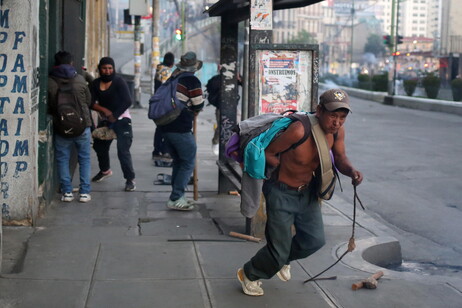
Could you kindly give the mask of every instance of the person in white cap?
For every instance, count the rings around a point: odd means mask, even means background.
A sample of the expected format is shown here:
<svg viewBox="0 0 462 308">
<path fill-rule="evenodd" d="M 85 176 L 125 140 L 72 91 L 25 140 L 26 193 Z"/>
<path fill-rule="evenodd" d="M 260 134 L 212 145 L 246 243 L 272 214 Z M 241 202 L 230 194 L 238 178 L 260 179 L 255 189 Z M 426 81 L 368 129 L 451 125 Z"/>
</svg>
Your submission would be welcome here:
<svg viewBox="0 0 462 308">
<path fill-rule="evenodd" d="M 265 196 L 267 219 L 265 235 L 267 244 L 257 252 L 253 258 L 238 269 L 237 276 L 245 294 L 253 296 L 260 296 L 264 294 L 259 279 L 269 279 L 276 275 L 283 281 L 287 281 L 291 278 L 290 269 L 290 262 L 299 259 L 305 258 L 317 251 L 325 244 L 323 224 L 318 195 L 316 180 L 313 176 L 314 172 L 320 165 L 320 160 L 316 145 L 311 134 L 304 142 L 294 149 L 291 148 L 305 135 L 305 129 L 301 121 L 295 121 L 279 136 L 272 141 L 265 151 L 266 163 L 275 168 L 270 180 L 264 181 L 263 192 Z M 345 148 L 345 131 L 343 125 L 348 115 L 351 110 L 347 93 L 340 89 L 331 89 L 322 94 L 315 114 L 321 128 L 324 132 L 329 146 L 332 151 L 337 169 L 343 174 L 352 178 L 353 185 L 359 185 L 363 179 L 362 173 L 355 169 L 346 155 Z M 296 235 L 292 234 L 291 225 L 295 225 Z"/>
</svg>

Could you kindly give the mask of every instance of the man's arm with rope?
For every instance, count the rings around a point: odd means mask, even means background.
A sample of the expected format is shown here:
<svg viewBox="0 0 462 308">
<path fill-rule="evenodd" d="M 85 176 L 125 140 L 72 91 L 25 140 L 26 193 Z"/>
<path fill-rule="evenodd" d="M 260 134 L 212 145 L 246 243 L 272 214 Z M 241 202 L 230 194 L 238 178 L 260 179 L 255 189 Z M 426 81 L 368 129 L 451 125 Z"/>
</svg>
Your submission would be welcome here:
<svg viewBox="0 0 462 308">
<path fill-rule="evenodd" d="M 334 154 L 335 165 L 339 171 L 343 174 L 352 178 L 352 184 L 354 187 L 354 195 L 352 231 L 351 237 L 348 242 L 347 250 L 331 265 L 327 268 L 318 274 L 304 281 L 304 283 L 316 280 L 331 279 L 336 279 L 336 276 L 325 278 L 319 278 L 319 276 L 326 272 L 342 260 L 343 257 L 348 253 L 353 251 L 356 247 L 355 242 L 356 209 L 357 205 L 357 201 L 363 209 L 365 209 L 362 203 L 357 194 L 356 190 L 356 186 L 360 184 L 363 180 L 363 176 L 361 172 L 355 169 L 351 163 L 346 155 L 344 139 L 345 137 L 345 132 L 343 127 L 341 127 L 338 133 L 337 138 L 334 139 L 334 144 L 332 148 L 333 156 Z"/>
<path fill-rule="evenodd" d="M 346 154 L 345 145 L 345 132 L 344 127 L 341 127 L 338 132 L 337 136 L 338 137 L 334 139 L 334 143 L 332 148 L 333 156 L 334 154 L 335 165 L 340 172 L 345 175 L 351 178 L 354 186 L 360 185 L 363 179 L 363 174 L 359 171 L 355 169 L 348 158 Z"/>
</svg>

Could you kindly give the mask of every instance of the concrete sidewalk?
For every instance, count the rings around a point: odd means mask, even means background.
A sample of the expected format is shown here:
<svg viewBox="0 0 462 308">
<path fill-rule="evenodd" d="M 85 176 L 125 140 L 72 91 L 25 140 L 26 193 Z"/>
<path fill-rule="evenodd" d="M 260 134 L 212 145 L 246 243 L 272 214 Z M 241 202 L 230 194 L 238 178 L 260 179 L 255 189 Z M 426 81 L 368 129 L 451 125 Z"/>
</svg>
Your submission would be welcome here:
<svg viewBox="0 0 462 308">
<path fill-rule="evenodd" d="M 170 191 L 170 185 L 152 185 L 159 173 L 171 174 L 171 169 L 154 167 L 151 158 L 154 124 L 146 117 L 146 109 L 132 109 L 134 137 L 132 152 L 135 166 L 137 191 L 126 193 L 114 143 L 111 150 L 113 176 L 100 183 L 93 183 L 92 201 L 86 204 L 77 202 L 65 203 L 59 202 L 42 217 L 34 228 L 21 229 L 4 227 L 4 235 L 7 245 L 15 235 L 27 239 L 27 250 L 22 261 L 20 256 L 12 257 L 17 263 L 11 269 L 17 273 L 3 273 L 0 279 L 0 307 L 236 307 L 462 307 L 462 281 L 454 278 L 403 273 L 384 269 L 365 261 L 364 257 L 377 265 L 400 260 L 400 247 L 389 229 L 358 209 L 357 225 L 355 230 L 357 249 L 323 276 L 337 275 L 337 280 L 324 280 L 303 284 L 304 280 L 328 267 L 346 250 L 346 244 L 352 232 L 352 206 L 336 197 L 324 204 L 323 208 L 327 245 L 312 256 L 292 264 L 293 279 L 284 283 L 276 277 L 263 281 L 265 296 L 256 298 L 244 295 L 236 278 L 236 272 L 264 243 L 244 242 L 228 236 L 229 231 L 244 232 L 245 220 L 239 210 L 239 196 L 217 195 L 218 170 L 215 162 L 217 158 L 211 151 L 212 128 L 215 115 L 213 107 L 207 107 L 198 117 L 198 172 L 199 198 L 196 211 L 180 212 L 168 210 L 165 205 Z M 385 272 L 377 290 L 351 290 L 352 284 L 380 269 Z M 92 152 L 92 175 L 98 172 L 96 156 Z M 141 104 L 146 106 L 149 97 L 144 93 Z M 192 186 L 186 196 L 192 200 Z"/>
</svg>

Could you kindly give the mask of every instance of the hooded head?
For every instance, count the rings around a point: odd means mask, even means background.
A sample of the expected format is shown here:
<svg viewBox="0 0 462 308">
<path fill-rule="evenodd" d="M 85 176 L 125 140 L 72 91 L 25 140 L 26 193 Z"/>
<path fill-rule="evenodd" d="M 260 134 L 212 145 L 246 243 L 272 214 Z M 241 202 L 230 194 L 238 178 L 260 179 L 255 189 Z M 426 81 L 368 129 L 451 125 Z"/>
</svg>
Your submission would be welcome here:
<svg viewBox="0 0 462 308">
<path fill-rule="evenodd" d="M 104 57 L 100 59 L 98 66 L 99 73 L 100 75 L 100 79 L 104 82 L 111 82 L 115 75 L 115 64 L 114 60 L 110 57 Z M 102 71 L 103 67 L 108 65 L 111 65 L 112 67 L 112 73 L 108 74 Z"/>
<path fill-rule="evenodd" d="M 50 73 L 50 75 L 61 78 L 69 79 L 74 78 L 77 74 L 76 70 L 75 69 L 72 64 L 73 64 L 73 58 L 72 54 L 66 51 L 58 51 L 54 56 L 55 65 L 52 69 Z"/>
</svg>

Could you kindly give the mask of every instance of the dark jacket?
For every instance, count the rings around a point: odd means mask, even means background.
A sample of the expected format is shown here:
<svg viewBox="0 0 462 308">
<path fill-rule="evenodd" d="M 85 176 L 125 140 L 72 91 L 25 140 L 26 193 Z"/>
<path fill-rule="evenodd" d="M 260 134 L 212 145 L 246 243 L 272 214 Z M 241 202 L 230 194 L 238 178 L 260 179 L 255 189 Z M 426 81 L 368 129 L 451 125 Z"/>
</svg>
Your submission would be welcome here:
<svg viewBox="0 0 462 308">
<path fill-rule="evenodd" d="M 100 88 L 101 78 L 97 78 L 92 82 L 91 86 L 92 104 L 98 103 L 100 105 L 110 110 L 116 119 L 120 117 L 132 104 L 132 100 L 127 83 L 125 81 L 122 77 L 116 74 L 114 77 L 110 86 L 107 90 L 101 92 Z"/>
<path fill-rule="evenodd" d="M 180 102 L 188 107 L 183 109 L 178 117 L 172 122 L 163 126 L 159 126 L 159 129 L 163 132 L 186 133 L 191 132 L 194 118 L 194 112 L 198 112 L 201 111 L 204 105 L 203 95 L 200 80 L 194 75 L 191 76 L 181 75 L 185 72 L 177 72 L 179 71 L 173 73 L 171 78 L 179 78 L 176 91 L 176 96 Z"/>
<path fill-rule="evenodd" d="M 92 123 L 91 120 L 89 107 L 91 103 L 91 95 L 86 81 L 82 76 L 78 74 L 73 66 L 68 64 L 64 64 L 59 66 L 53 67 L 49 75 L 48 82 L 48 112 L 54 117 L 56 116 L 57 98 L 58 91 L 59 87 L 57 81 L 67 81 L 73 78 L 73 87 L 78 101 L 81 107 L 83 117 L 87 127 L 90 127 Z"/>
</svg>

